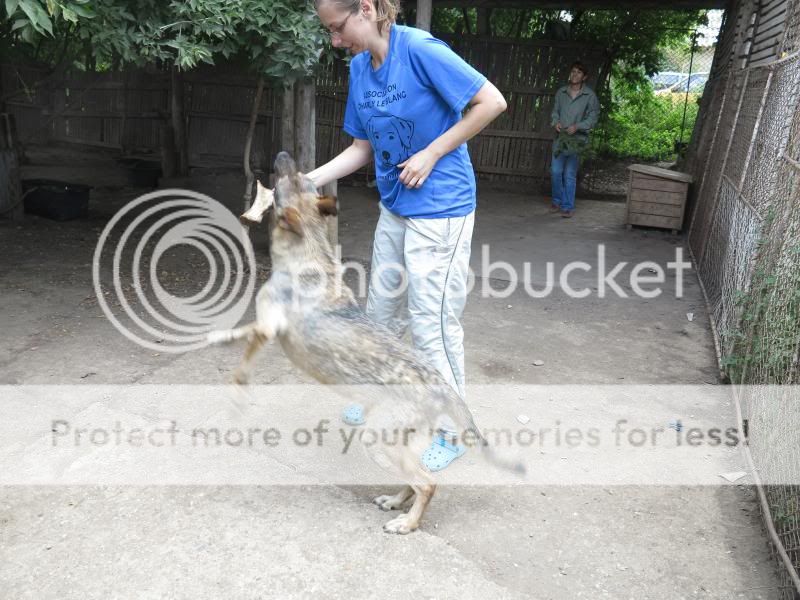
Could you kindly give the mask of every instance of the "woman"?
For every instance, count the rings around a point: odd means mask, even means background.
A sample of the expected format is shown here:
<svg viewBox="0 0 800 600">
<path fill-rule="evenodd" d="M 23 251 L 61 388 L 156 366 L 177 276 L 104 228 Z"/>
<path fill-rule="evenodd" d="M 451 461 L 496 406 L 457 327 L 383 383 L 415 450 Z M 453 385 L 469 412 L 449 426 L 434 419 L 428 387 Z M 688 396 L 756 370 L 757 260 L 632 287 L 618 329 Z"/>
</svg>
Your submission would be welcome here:
<svg viewBox="0 0 800 600">
<path fill-rule="evenodd" d="M 465 143 L 507 108 L 501 92 L 445 45 L 424 31 L 395 24 L 398 8 L 396 0 L 315 0 L 318 17 L 330 33 L 333 47 L 345 48 L 354 56 L 350 64 L 349 91 L 343 129 L 354 138 L 352 145 L 330 161 L 308 174 L 318 188 L 352 173 L 374 160 L 381 212 L 375 234 L 367 314 L 376 321 L 402 332 L 409 324 L 414 346 L 463 397 L 465 384 L 463 334 L 460 318 L 465 304 L 476 195 L 474 173 Z M 432 471 L 444 468 L 465 449 L 445 434 L 423 456 L 423 464 Z M 360 406 L 354 404 L 345 410 L 344 420 L 354 425 L 363 422 Z"/>
</svg>

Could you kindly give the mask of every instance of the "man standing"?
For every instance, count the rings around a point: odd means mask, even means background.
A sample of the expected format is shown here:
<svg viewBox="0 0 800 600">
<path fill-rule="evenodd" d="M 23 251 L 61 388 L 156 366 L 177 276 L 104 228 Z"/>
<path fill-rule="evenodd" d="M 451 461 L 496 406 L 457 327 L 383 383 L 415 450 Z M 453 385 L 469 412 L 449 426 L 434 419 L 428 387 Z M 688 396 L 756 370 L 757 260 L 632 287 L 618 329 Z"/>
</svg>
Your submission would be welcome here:
<svg viewBox="0 0 800 600">
<path fill-rule="evenodd" d="M 551 114 L 551 123 L 557 133 L 553 146 L 553 153 L 551 167 L 552 191 L 552 204 L 549 212 L 560 212 L 562 217 L 569 218 L 573 216 L 575 208 L 575 196 L 578 166 L 581 153 L 588 144 L 588 132 L 596 125 L 599 114 L 599 102 L 596 95 L 585 83 L 588 75 L 586 67 L 580 62 L 575 61 L 571 66 L 568 85 L 562 87 L 556 92 L 553 110 Z"/>
</svg>

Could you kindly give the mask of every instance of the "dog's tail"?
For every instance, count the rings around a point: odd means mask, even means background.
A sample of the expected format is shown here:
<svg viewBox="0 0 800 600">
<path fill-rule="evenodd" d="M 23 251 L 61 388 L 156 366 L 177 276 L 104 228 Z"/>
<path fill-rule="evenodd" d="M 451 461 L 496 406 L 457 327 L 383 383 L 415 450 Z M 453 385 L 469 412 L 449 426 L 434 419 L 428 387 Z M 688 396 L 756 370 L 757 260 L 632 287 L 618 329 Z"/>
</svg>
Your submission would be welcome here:
<svg viewBox="0 0 800 600">
<path fill-rule="evenodd" d="M 521 476 L 525 475 L 527 471 L 525 464 L 521 461 L 500 456 L 488 442 L 477 427 L 473 423 L 473 427 L 469 430 L 479 439 L 480 449 L 482 454 L 489 462 L 498 467 Z"/>
<path fill-rule="evenodd" d="M 465 402 L 457 395 L 454 399 L 451 395 L 451 400 L 455 406 L 455 422 L 461 425 L 464 431 L 470 433 L 477 441 L 483 456 L 492 464 L 495 466 L 519 475 L 525 475 L 527 471 L 526 466 L 521 461 L 500 456 L 487 440 L 475 423 L 471 412 Z"/>
</svg>

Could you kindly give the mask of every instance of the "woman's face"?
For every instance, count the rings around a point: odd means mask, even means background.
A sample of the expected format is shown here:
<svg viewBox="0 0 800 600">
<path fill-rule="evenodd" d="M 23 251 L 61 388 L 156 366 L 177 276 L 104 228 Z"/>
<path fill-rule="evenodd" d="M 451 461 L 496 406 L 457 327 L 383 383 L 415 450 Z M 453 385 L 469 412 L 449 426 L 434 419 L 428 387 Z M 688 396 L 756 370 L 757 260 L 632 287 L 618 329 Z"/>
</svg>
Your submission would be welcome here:
<svg viewBox="0 0 800 600">
<path fill-rule="evenodd" d="M 331 37 L 331 42 L 334 47 L 348 49 L 353 56 L 367 49 L 367 41 L 372 30 L 377 30 L 367 17 L 364 8 L 368 11 L 370 7 L 359 6 L 359 10 L 355 13 L 349 12 L 333 1 L 324 0 L 317 8 L 318 15 L 323 25 L 328 31 Z"/>
</svg>

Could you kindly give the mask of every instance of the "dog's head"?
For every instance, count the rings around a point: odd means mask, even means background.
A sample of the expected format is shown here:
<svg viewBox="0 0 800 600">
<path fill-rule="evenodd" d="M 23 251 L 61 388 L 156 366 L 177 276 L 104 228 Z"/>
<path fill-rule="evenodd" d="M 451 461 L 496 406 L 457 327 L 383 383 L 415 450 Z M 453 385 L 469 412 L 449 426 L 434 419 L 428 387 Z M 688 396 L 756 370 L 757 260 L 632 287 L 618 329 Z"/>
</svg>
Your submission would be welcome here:
<svg viewBox="0 0 800 600">
<path fill-rule="evenodd" d="M 295 162 L 287 152 L 280 152 L 276 158 L 275 165 L 276 185 L 273 193 L 257 181 L 257 194 L 254 204 L 273 209 L 270 214 L 271 248 L 273 254 L 287 252 L 299 245 L 325 246 L 327 242 L 327 230 L 323 216 L 337 215 L 336 199 L 330 196 L 318 196 L 316 188 L 311 180 L 302 173 L 297 171 Z"/>
</svg>

